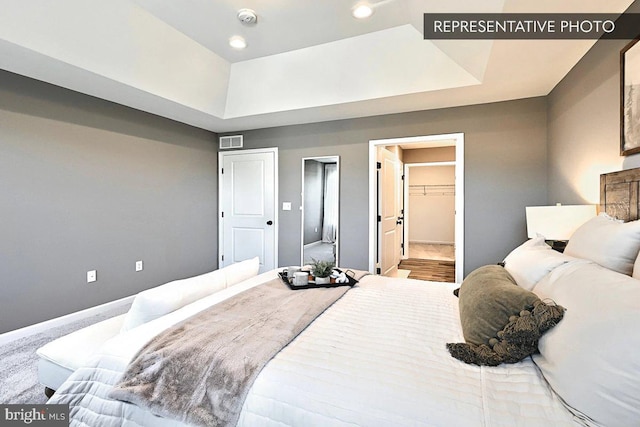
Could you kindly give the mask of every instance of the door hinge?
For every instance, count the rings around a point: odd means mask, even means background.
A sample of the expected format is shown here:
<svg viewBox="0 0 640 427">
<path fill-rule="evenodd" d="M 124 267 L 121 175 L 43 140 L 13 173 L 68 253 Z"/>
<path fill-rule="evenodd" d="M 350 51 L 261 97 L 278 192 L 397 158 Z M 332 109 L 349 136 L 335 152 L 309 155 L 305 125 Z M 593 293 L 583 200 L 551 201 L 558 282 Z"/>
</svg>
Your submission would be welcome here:
<svg viewBox="0 0 640 427">
<path fill-rule="evenodd" d="M 401 214 L 404 215 L 404 209 L 401 209 Z"/>
<path fill-rule="evenodd" d="M 379 169 L 381 169 L 382 165 L 381 162 L 377 162 L 376 164 L 376 168 Z"/>
<path fill-rule="evenodd" d="M 224 168 L 221 168 L 221 174 L 224 174 Z"/>
<path fill-rule="evenodd" d="M 404 247 L 405 247 L 403 242 L 402 244 L 401 242 L 401 249 L 405 250 L 404 249 Z"/>
<path fill-rule="evenodd" d="M 221 255 L 221 261 L 224 261 L 224 255 Z"/>
<path fill-rule="evenodd" d="M 380 222 L 381 222 L 381 215 L 378 215 L 377 217 L 377 221 Z"/>
<path fill-rule="evenodd" d="M 401 177 L 401 181 L 402 179 L 404 182 L 405 178 L 405 176 L 404 173 Z"/>
<path fill-rule="evenodd" d="M 381 274 L 381 269 L 380 268 L 376 268 L 376 274 Z"/>
<path fill-rule="evenodd" d="M 221 217 L 224 218 L 224 212 L 221 212 Z"/>
</svg>

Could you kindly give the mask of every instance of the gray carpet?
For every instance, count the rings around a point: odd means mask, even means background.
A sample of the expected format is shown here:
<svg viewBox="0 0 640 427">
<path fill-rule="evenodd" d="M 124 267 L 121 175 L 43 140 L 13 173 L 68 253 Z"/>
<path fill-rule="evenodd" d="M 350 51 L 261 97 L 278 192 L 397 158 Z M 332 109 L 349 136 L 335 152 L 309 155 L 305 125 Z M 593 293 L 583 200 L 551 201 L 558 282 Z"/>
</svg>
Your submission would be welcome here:
<svg viewBox="0 0 640 427">
<path fill-rule="evenodd" d="M 304 246 L 304 264 L 311 264 L 313 260 L 322 261 L 328 261 L 335 262 L 334 248 L 334 244 L 330 243 L 322 242 L 322 243 L 310 246 Z"/>
<path fill-rule="evenodd" d="M 0 346 L 0 404 L 39 404 L 46 403 L 47 399 L 44 393 L 44 387 L 38 383 L 37 374 L 38 357 L 35 353 L 37 349 L 50 341 L 84 327 L 128 311 L 130 304 L 112 309 L 106 312 L 50 329 L 46 331 L 16 340 Z"/>
</svg>

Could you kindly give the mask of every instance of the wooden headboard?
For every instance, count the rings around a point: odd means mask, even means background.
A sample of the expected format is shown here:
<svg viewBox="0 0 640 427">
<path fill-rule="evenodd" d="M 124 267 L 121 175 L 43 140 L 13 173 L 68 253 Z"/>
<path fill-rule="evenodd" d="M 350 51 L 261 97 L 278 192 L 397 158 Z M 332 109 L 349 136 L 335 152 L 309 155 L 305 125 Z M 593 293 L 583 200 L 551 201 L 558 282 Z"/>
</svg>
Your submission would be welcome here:
<svg viewBox="0 0 640 427">
<path fill-rule="evenodd" d="M 639 219 L 640 205 L 639 207 L 640 200 L 639 196 L 640 168 L 637 168 L 610 173 L 600 175 L 600 212 L 605 212 L 611 216 L 625 221 L 625 222 Z"/>
</svg>

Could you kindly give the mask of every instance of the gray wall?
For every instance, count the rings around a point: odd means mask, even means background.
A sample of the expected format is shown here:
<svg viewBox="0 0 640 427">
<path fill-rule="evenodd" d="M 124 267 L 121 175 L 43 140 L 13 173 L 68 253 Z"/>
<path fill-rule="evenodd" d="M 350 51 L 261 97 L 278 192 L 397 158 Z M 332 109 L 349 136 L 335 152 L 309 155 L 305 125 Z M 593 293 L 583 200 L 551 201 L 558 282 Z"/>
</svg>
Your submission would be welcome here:
<svg viewBox="0 0 640 427">
<path fill-rule="evenodd" d="M 217 267 L 217 159 L 215 134 L 6 72 L 0 71 L 0 287 L 0 333 L 137 293 L 141 290 L 171 280 L 209 271 Z M 97 268 L 99 280 L 91 285 L 86 283 L 86 271 Z M 144 272 L 135 273 L 134 262 L 144 260 Z"/>
<path fill-rule="evenodd" d="M 324 202 L 324 164 L 314 160 L 305 160 L 304 179 L 304 194 L 305 198 L 304 203 L 304 245 L 322 240 L 322 226 Z"/>
<path fill-rule="evenodd" d="M 599 202 L 599 175 L 603 173 L 632 168 L 640 166 L 640 154 L 622 158 L 619 153 L 620 141 L 620 50 L 629 42 L 622 40 L 602 40 L 597 42 L 583 58 L 548 96 L 548 176 L 549 182 L 548 203 L 578 204 L 587 203 L 595 204 Z M 640 13 L 640 1 L 635 1 L 627 12 Z"/>
<path fill-rule="evenodd" d="M 546 98 L 534 98 L 507 102 L 312 124 L 280 127 L 243 132 L 246 149 L 279 146 L 279 193 L 281 202 L 288 201 L 293 202 L 292 211 L 280 211 L 279 246 L 279 265 L 297 265 L 300 258 L 300 224 L 301 158 L 329 155 L 341 155 L 340 172 L 340 265 L 368 270 L 368 156 L 369 140 L 399 137 L 465 132 L 465 274 L 482 265 L 501 261 L 508 252 L 526 239 L 525 206 L 545 204 L 547 199 L 546 140 Z"/>
<path fill-rule="evenodd" d="M 217 170 L 216 135 L 152 115 L 5 72 L 0 72 L 0 281 L 0 333 L 119 298 L 171 280 L 209 271 L 217 267 Z M 498 261 L 525 239 L 524 206 L 546 203 L 546 98 L 535 98 L 508 102 L 249 131 L 245 133 L 245 148 L 279 147 L 279 200 L 293 202 L 293 210 L 280 212 L 279 265 L 298 265 L 300 257 L 301 158 L 335 155 L 341 156 L 340 264 L 362 269 L 368 269 L 368 141 L 374 139 L 465 132 L 465 274 L 481 265 Z M 98 269 L 98 282 L 86 284 L 86 271 Z M 134 273 L 134 261 L 144 259 L 145 271 Z"/>
</svg>

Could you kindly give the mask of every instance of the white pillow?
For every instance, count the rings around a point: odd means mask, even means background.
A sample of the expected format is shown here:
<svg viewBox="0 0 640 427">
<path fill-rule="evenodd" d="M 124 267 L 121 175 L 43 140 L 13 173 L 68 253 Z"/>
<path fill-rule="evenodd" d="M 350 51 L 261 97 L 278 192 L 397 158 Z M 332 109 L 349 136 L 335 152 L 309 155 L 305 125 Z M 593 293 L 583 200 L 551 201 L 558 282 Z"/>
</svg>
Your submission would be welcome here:
<svg viewBox="0 0 640 427">
<path fill-rule="evenodd" d="M 259 257 L 253 257 L 255 258 L 235 263 L 223 268 L 222 270 L 225 274 L 226 280 L 226 286 L 229 287 L 257 275 L 260 267 Z"/>
<path fill-rule="evenodd" d="M 551 386 L 568 405 L 603 426 L 637 426 L 640 419 L 640 360 L 637 353 L 640 348 L 640 331 L 637 326 L 640 315 L 640 281 L 619 273 L 609 270 L 589 261 L 577 261 L 557 268 L 535 286 L 534 291 L 541 299 L 550 299 L 566 308 L 564 317 L 559 324 L 544 334 L 539 341 L 539 355 L 534 355 L 533 359 Z"/>
<path fill-rule="evenodd" d="M 137 294 L 125 318 L 121 331 L 124 332 L 176 310 L 188 304 L 225 288 L 226 284 L 225 274 L 219 270 L 201 275 L 174 281 L 141 292 Z"/>
<path fill-rule="evenodd" d="M 504 267 L 511 275 L 519 286 L 528 290 L 532 289 L 536 283 L 551 271 L 557 267 L 574 259 L 554 250 L 546 243 L 543 236 L 539 236 L 527 241 L 512 251 L 504 260 Z"/>
<path fill-rule="evenodd" d="M 636 279 L 640 279 L 640 252 L 637 258 L 636 256 L 635 264 L 634 262 L 632 277 Z"/>
<path fill-rule="evenodd" d="M 623 223 L 605 214 L 600 215 L 588 221 L 577 229 L 572 236 L 564 252 L 566 255 L 591 260 L 606 268 L 628 275 L 632 274 L 635 261 L 640 250 L 640 221 L 635 221 Z"/>
<path fill-rule="evenodd" d="M 143 291 L 136 295 L 132 305 L 125 318 L 121 331 L 123 332 L 172 312 L 188 304 L 257 275 L 259 268 L 259 257 L 236 263 L 215 271 L 201 275 L 179 280 L 173 281 L 157 287 Z"/>
</svg>

